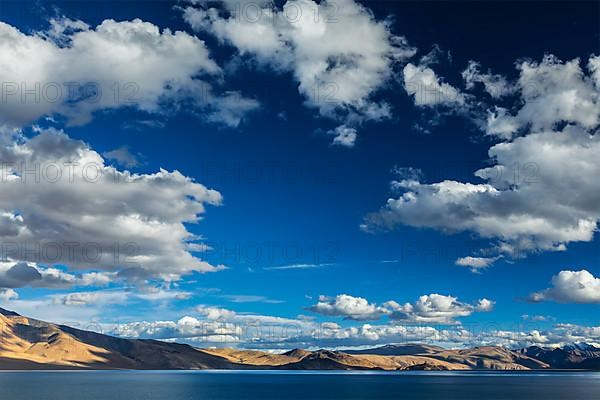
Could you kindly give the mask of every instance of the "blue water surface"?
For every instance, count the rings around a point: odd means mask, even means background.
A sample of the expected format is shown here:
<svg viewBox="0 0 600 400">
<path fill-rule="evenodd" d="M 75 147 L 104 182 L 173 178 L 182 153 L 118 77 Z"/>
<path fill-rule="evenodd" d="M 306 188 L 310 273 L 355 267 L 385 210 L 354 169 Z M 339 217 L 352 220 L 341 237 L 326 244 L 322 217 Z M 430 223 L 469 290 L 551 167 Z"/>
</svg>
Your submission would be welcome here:
<svg viewBox="0 0 600 400">
<path fill-rule="evenodd" d="M 247 400 L 288 399 L 448 399 L 507 400 L 551 400 L 600 399 L 600 373 L 586 372 L 509 373 L 503 372 L 330 372 L 312 371 L 308 372 L 238 371 L 77 371 L 15 371 L 0 373 L 0 400 L 30 400 L 35 399 L 64 400 L 150 400 L 243 399 Z"/>
</svg>

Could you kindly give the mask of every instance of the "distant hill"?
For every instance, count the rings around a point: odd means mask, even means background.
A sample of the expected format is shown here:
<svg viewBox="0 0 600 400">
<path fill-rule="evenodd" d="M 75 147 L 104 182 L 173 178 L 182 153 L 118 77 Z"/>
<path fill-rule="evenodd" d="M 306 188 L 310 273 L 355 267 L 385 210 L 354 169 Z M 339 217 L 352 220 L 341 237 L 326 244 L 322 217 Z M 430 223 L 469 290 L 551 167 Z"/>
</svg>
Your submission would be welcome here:
<svg viewBox="0 0 600 400">
<path fill-rule="evenodd" d="M 407 344 L 392 344 L 374 348 L 373 349 L 353 350 L 345 350 L 343 351 L 349 354 L 369 354 L 390 356 L 413 355 L 434 353 L 445 350 L 442 347 L 422 344 L 409 343 Z"/>
<path fill-rule="evenodd" d="M 584 343 L 566 345 L 561 348 L 555 348 L 549 349 L 536 346 L 529 347 L 520 351 L 521 353 L 530 357 L 538 359 L 548 364 L 553 368 L 558 369 L 600 369 L 600 348 Z"/>
<path fill-rule="evenodd" d="M 480 347 L 458 350 L 448 350 L 440 347 L 421 344 L 389 345 L 372 349 L 340 351 L 321 350 L 313 351 L 297 349 L 281 354 L 258 351 L 230 349 L 199 349 L 188 345 L 152 340 L 119 338 L 28 318 L 11 311 L 0 309 L 0 369 L 233 369 L 343 370 L 520 370 L 557 368 L 566 369 L 600 369 L 600 349 L 588 345 L 580 344 L 557 349 L 547 349 L 535 347 L 514 351 L 499 347 Z"/>
</svg>

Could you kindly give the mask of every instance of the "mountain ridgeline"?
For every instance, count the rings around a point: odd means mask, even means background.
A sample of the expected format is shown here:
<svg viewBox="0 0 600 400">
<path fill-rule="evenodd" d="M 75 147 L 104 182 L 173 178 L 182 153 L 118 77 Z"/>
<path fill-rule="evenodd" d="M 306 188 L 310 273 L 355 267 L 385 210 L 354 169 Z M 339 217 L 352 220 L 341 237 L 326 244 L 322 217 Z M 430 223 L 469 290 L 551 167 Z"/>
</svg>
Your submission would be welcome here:
<svg viewBox="0 0 600 400">
<path fill-rule="evenodd" d="M 238 369 L 307 370 L 536 370 L 563 369 L 600 369 L 600 349 L 590 345 L 580 344 L 551 349 L 531 347 L 516 351 L 494 346 L 475 347 L 470 349 L 448 350 L 441 347 L 421 344 L 388 345 L 372 349 L 339 351 L 322 350 L 312 351 L 296 349 L 280 354 L 259 351 L 224 348 L 218 349 L 200 349 L 188 345 L 145 339 L 124 339 L 31 319 L 0 308 L 0 370 L 53 369 Z"/>
</svg>

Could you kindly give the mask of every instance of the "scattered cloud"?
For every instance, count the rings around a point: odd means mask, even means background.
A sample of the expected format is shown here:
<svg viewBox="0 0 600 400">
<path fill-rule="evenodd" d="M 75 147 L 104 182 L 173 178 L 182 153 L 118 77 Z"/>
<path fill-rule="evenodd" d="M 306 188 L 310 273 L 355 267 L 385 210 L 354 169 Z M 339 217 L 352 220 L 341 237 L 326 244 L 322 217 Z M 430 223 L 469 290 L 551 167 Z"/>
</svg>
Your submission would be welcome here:
<svg viewBox="0 0 600 400">
<path fill-rule="evenodd" d="M 291 72 L 299 85 L 298 89 L 305 98 L 306 105 L 317 109 L 321 115 L 336 120 L 344 120 L 346 124 L 358 124 L 365 120 L 378 120 L 391 117 L 389 104 L 373 98 L 374 94 L 392 77 L 394 65 L 413 56 L 416 50 L 408 44 L 405 38 L 391 33 L 389 22 L 376 20 L 372 12 L 364 6 L 352 0 L 319 3 L 309 0 L 289 0 L 280 7 L 269 1 L 257 3 L 257 19 L 238 14 L 241 9 L 225 2 L 193 2 L 182 8 L 184 18 L 194 30 L 212 34 L 222 42 L 235 48 L 241 57 L 248 57 L 279 72 Z M 323 17 L 314 19 L 315 14 Z M 262 40 L 255 40 L 259 35 Z"/>
<path fill-rule="evenodd" d="M 389 199 L 381 211 L 367 215 L 363 226 L 365 230 L 393 229 L 397 224 L 431 228 L 450 233 L 469 231 L 477 233 L 480 237 L 495 239 L 498 249 L 511 249 L 512 257 L 520 257 L 536 251 L 562 251 L 569 242 L 588 242 L 592 240 L 600 217 L 600 203 L 597 198 L 600 188 L 597 178 L 600 174 L 600 136 L 596 134 L 600 113 L 597 102 L 600 95 L 600 86 L 595 75 L 586 76 L 579 66 L 578 60 L 563 63 L 548 55 L 541 63 L 522 63 L 520 83 L 534 82 L 539 96 L 528 101 L 519 100 L 520 109 L 515 115 L 495 116 L 495 123 L 528 129 L 513 139 L 513 128 L 496 136 L 500 142 L 491 146 L 488 153 L 494 165 L 475 171 L 474 178 L 484 183 L 472 183 L 447 180 L 435 183 L 422 183 L 421 179 L 400 177 L 390 185 L 400 195 Z M 588 65 L 596 65 L 598 57 L 591 57 Z"/>
<path fill-rule="evenodd" d="M 480 63 L 471 60 L 468 64 L 467 68 L 461 73 L 467 89 L 472 90 L 475 88 L 476 84 L 482 84 L 485 91 L 494 99 L 498 99 L 516 93 L 517 87 L 509 82 L 504 76 L 497 74 L 493 74 L 490 72 L 482 73 Z"/>
<path fill-rule="evenodd" d="M 361 321 L 368 320 L 378 320 L 387 315 L 391 321 L 410 323 L 445 324 L 457 324 L 456 318 L 469 316 L 475 312 L 490 312 L 493 308 L 494 302 L 484 298 L 473 304 L 460 302 L 456 297 L 434 294 L 420 296 L 416 303 L 406 303 L 402 305 L 392 300 L 379 305 L 370 303 L 364 298 L 342 294 L 335 297 L 320 296 L 318 303 L 310 307 L 309 310 L 325 316 L 340 316 L 346 319 Z"/>
</svg>

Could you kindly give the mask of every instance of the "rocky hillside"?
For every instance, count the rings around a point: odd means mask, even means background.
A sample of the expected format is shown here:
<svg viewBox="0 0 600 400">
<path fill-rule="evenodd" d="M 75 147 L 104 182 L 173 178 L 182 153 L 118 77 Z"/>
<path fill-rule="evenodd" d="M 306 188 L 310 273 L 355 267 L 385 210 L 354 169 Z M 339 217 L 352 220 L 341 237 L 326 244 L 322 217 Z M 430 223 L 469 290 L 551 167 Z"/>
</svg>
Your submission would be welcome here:
<svg viewBox="0 0 600 400">
<path fill-rule="evenodd" d="M 0 369 L 177 369 L 219 369 L 242 368 L 221 357 L 206 353 L 187 345 L 150 340 L 134 340 L 117 338 L 92 332 L 57 325 L 23 317 L 15 313 L 0 309 Z"/>
</svg>

